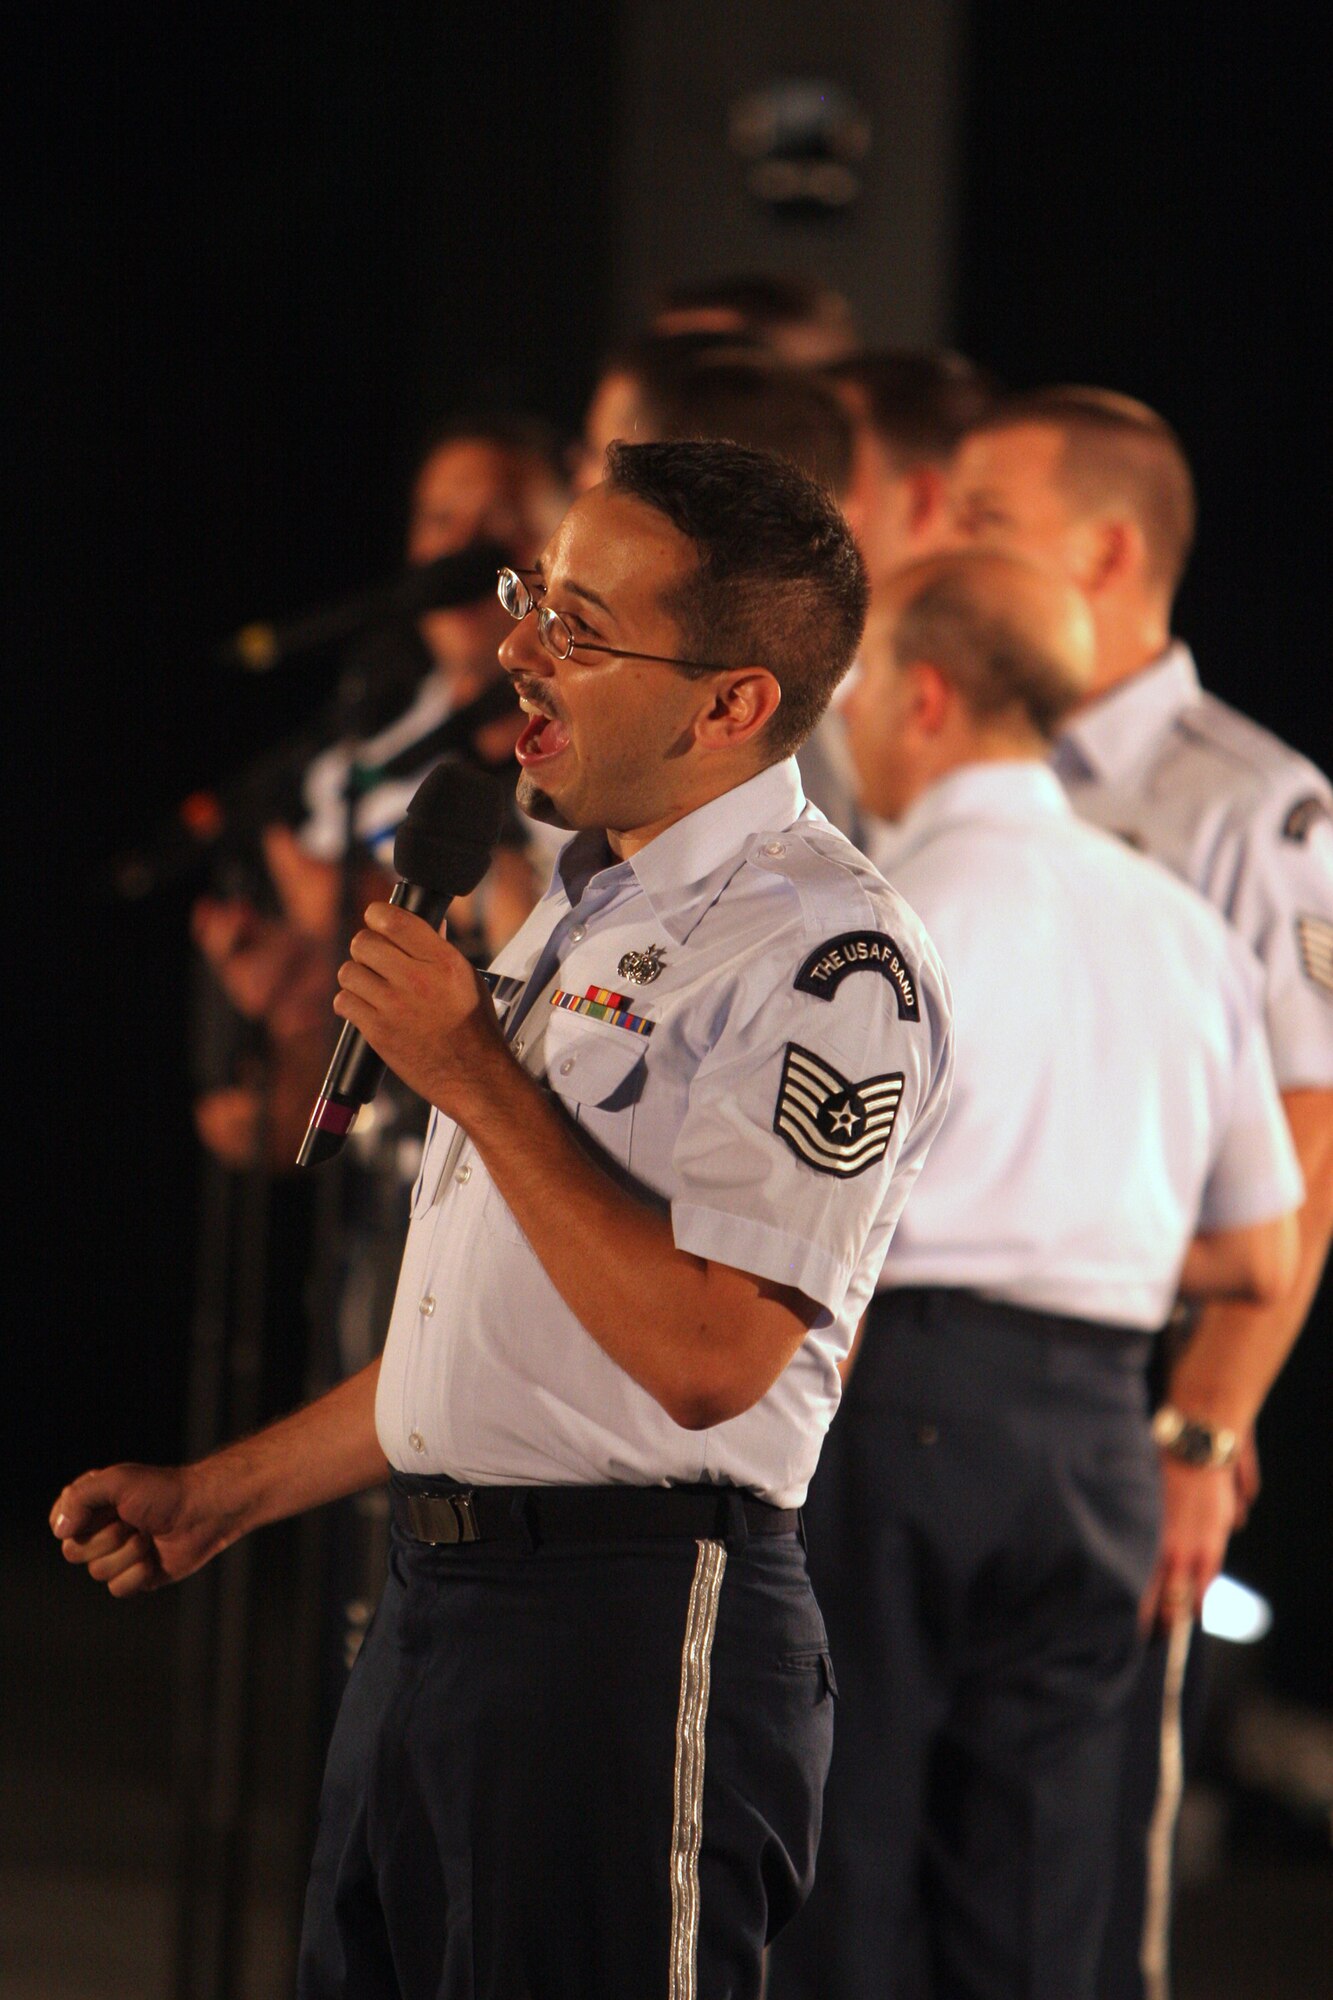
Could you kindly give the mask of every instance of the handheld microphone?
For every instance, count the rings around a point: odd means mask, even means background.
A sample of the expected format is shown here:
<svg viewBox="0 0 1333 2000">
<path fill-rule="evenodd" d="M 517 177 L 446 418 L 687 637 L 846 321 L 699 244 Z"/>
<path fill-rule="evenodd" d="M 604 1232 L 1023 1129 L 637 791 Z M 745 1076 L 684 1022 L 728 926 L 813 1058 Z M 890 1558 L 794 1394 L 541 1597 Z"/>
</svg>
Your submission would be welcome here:
<svg viewBox="0 0 1333 2000">
<path fill-rule="evenodd" d="M 446 761 L 436 766 L 417 788 L 394 842 L 394 865 L 400 877 L 390 899 L 392 904 L 419 916 L 437 929 L 452 899 L 473 890 L 484 876 L 501 829 L 506 793 L 501 781 L 462 762 Z M 374 1097 L 387 1066 L 349 1021 L 343 1027 L 295 1163 L 301 1167 L 323 1164 L 338 1155 L 361 1107 Z"/>
<path fill-rule="evenodd" d="M 220 648 L 223 661 L 256 673 L 268 672 L 291 657 L 325 646 L 386 618 L 411 618 L 432 610 L 448 609 L 481 601 L 495 591 L 497 571 L 512 559 L 498 543 L 476 540 L 463 549 L 410 568 L 388 585 L 350 597 L 282 624 L 256 623 L 245 626 Z"/>
</svg>

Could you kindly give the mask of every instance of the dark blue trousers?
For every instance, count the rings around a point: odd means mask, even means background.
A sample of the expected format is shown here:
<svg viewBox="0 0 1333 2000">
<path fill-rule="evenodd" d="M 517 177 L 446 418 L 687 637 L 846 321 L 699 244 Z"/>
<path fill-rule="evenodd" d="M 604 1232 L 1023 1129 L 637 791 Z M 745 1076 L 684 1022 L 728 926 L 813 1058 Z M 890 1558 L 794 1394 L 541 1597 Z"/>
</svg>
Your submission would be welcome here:
<svg viewBox="0 0 1333 2000">
<path fill-rule="evenodd" d="M 966 1293 L 915 1291 L 883 1294 L 873 1307 L 861 1353 L 811 1492 L 806 1518 L 812 1576 L 825 1612 L 842 1693 L 816 1885 L 808 1906 L 772 1953 L 770 2000 L 879 2000 L 922 1989 L 947 2000 L 1090 2000 L 1112 1868 L 1118 1762 L 1124 1710 L 1140 1656 L 1135 1610 L 1157 1552 L 1161 1479 L 1146 1423 L 1142 1340 L 991 1304 Z M 925 1987 L 904 1981 L 913 1959 Z"/>
<path fill-rule="evenodd" d="M 347 1688 L 328 1760 L 303 1933 L 299 1993 L 310 2000 L 758 2000 L 763 1945 L 799 1906 L 811 1883 L 832 1731 L 832 1684 L 825 1633 L 796 1535 L 718 1543 L 676 1540 L 488 1551 L 485 1544 L 437 1550 L 395 1534 L 386 1591 Z"/>
</svg>

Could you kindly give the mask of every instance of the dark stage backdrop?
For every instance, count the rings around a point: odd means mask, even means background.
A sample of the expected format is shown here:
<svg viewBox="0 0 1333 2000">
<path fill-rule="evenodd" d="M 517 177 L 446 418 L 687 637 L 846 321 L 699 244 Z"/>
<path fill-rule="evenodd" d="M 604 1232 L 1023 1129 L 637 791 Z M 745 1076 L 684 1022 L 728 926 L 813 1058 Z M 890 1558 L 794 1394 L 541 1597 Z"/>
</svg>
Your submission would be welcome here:
<svg viewBox="0 0 1333 2000">
<path fill-rule="evenodd" d="M 291 729 L 326 685 L 317 670 L 245 686 L 213 663 L 212 644 L 246 619 L 300 610 L 391 575 L 400 564 L 404 484 L 419 432 L 452 405 L 517 401 L 562 421 L 577 414 L 588 384 L 605 285 L 601 180 L 610 100 L 611 10 L 597 1 L 563 13 L 421 4 L 94 10 L 57 3 L 23 15 L 6 80 L 18 137 L 12 186 L 19 341 L 10 541 L 15 570 L 4 674 L 12 705 L 5 847 L 11 875 L 8 995 L 16 1002 L 5 1176 L 17 1248 L 7 1261 L 3 1391 L 8 1423 L 0 1474 L 7 1500 L 29 1512 L 84 1465 L 180 1448 L 196 1180 L 186 1084 L 186 893 L 128 908 L 93 892 L 98 867 L 196 785 L 215 779 Z"/>
<path fill-rule="evenodd" d="M 1072 7 L 1048 0 L 1008 8 L 974 0 L 970 13 L 963 224 L 958 263 L 957 341 L 1016 386 L 1078 380 L 1120 388 L 1156 406 L 1177 426 L 1197 472 L 1201 499 L 1200 538 L 1179 606 L 1178 630 L 1193 644 L 1205 683 L 1329 768 L 1333 748 L 1327 666 L 1328 472 L 1322 403 L 1330 332 L 1326 288 L 1318 282 L 1315 216 L 1322 182 L 1323 66 L 1314 60 L 1316 14 L 1310 6 L 1281 6 L 1264 15 L 1192 8 L 1180 0 Z M 1326 1702 L 1333 1640 L 1333 1511 L 1329 1506 L 1328 1412 L 1333 1405 L 1333 1288 L 1329 1283 L 1260 1424 L 1266 1494 L 1228 1565 L 1270 1592 L 1278 1613 L 1266 1664 L 1287 1692 Z"/>
</svg>

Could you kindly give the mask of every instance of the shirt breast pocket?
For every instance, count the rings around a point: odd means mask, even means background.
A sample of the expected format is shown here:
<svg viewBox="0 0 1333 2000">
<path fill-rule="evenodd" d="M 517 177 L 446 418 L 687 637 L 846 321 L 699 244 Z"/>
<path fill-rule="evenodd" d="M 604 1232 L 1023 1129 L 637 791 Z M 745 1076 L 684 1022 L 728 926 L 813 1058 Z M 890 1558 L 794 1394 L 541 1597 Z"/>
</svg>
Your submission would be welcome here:
<svg viewBox="0 0 1333 2000">
<path fill-rule="evenodd" d="M 635 1112 L 643 1087 L 648 1038 L 590 1018 L 561 1010 L 553 1012 L 547 1028 L 544 1050 L 546 1080 L 552 1092 L 584 1131 L 621 1166 L 630 1167 Z"/>
</svg>

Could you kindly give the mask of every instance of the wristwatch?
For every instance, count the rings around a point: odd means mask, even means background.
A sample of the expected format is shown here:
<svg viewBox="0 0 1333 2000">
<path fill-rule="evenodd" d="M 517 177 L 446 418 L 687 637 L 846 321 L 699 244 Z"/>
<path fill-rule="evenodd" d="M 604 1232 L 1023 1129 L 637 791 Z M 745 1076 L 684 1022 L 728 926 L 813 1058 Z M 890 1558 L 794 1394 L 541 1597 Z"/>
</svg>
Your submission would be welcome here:
<svg viewBox="0 0 1333 2000">
<path fill-rule="evenodd" d="M 1189 1417 L 1170 1404 L 1164 1404 L 1157 1410 L 1151 1425 L 1152 1436 L 1160 1447 L 1185 1464 L 1200 1468 L 1218 1469 L 1232 1465 L 1240 1453 L 1241 1435 L 1233 1429 L 1217 1426 Z"/>
</svg>

